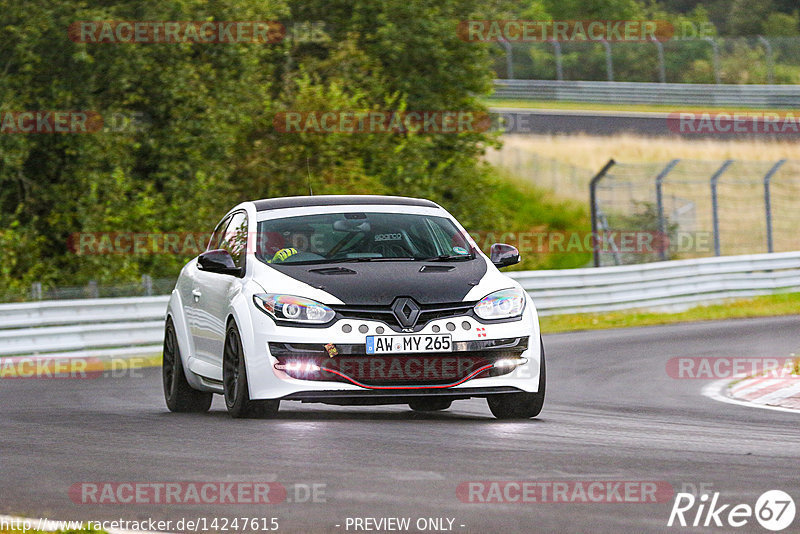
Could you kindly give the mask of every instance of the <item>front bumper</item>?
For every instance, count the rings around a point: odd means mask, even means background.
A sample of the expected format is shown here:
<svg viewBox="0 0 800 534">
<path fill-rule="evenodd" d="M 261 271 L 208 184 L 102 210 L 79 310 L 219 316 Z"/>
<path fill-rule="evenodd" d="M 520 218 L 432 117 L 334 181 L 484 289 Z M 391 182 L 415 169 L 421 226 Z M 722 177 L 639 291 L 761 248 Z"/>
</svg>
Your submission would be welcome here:
<svg viewBox="0 0 800 534">
<path fill-rule="evenodd" d="M 444 333 L 451 334 L 454 352 L 398 354 L 389 356 L 366 355 L 366 336 L 385 334 L 399 335 L 385 328 L 385 322 L 360 319 L 341 318 L 326 328 L 310 328 L 278 326 L 266 314 L 253 310 L 253 333 L 250 339 L 244 340 L 249 390 L 252 399 L 280 399 L 343 404 L 361 403 L 365 404 L 402 403 L 407 398 L 436 395 L 464 398 L 517 391 L 536 392 L 538 388 L 540 353 L 538 319 L 533 306 L 529 304 L 520 320 L 488 324 L 479 322 L 472 316 L 451 317 L 431 321 L 413 335 Z M 506 361 L 503 368 L 493 366 L 500 360 L 513 360 L 511 364 Z M 285 367 L 289 362 L 300 362 L 300 365 Z M 335 347 L 334 357 L 326 347 Z M 382 359 L 386 362 L 382 370 L 379 364 Z"/>
</svg>

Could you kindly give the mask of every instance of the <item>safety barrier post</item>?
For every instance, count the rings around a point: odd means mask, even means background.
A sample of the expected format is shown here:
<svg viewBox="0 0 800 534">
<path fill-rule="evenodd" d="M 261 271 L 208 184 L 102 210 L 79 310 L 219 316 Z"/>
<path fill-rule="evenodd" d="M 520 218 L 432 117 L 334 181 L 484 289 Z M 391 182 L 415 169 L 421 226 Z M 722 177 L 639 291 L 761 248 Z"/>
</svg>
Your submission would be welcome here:
<svg viewBox="0 0 800 534">
<path fill-rule="evenodd" d="M 717 185 L 719 177 L 720 177 L 734 161 L 730 159 L 725 161 L 722 165 L 711 177 L 710 182 L 711 186 L 712 208 L 713 226 L 714 242 L 715 256 L 720 256 L 721 252 L 718 209 Z"/>
<path fill-rule="evenodd" d="M 665 178 L 672 170 L 681 159 L 673 159 L 666 165 L 656 177 L 655 181 L 656 191 L 656 198 L 659 230 L 662 241 L 661 247 L 659 254 L 661 260 L 668 260 L 668 241 L 666 221 L 664 216 L 663 197 L 663 182 Z"/>
<path fill-rule="evenodd" d="M 590 181 L 590 202 L 592 242 L 594 267 L 600 267 L 599 247 L 598 238 L 599 238 L 598 225 L 598 210 L 596 194 L 596 189 L 599 182 L 607 173 L 616 162 L 611 158 L 604 166 Z"/>
</svg>

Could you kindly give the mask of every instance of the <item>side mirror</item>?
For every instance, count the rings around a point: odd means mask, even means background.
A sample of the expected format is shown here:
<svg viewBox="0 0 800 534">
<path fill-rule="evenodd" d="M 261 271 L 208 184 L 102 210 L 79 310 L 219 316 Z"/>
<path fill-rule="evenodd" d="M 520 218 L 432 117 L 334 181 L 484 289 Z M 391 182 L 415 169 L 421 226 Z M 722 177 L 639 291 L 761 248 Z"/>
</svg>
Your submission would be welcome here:
<svg viewBox="0 0 800 534">
<path fill-rule="evenodd" d="M 214 273 L 238 276 L 242 276 L 242 269 L 236 266 L 233 259 L 228 251 L 223 249 L 217 249 L 201 253 L 198 258 L 198 264 L 199 268 L 205 271 Z"/>
<path fill-rule="evenodd" d="M 517 248 L 513 246 L 505 244 L 496 243 L 491 246 L 490 253 L 490 260 L 497 268 L 501 268 L 514 265 L 520 262 L 520 254 Z"/>
</svg>

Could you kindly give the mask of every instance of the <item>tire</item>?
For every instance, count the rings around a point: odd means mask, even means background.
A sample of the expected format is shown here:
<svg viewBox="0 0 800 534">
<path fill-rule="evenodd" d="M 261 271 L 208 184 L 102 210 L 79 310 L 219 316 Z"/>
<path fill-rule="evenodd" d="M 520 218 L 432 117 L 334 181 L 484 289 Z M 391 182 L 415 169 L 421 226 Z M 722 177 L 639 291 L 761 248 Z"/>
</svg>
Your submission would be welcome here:
<svg viewBox="0 0 800 534">
<path fill-rule="evenodd" d="M 213 393 L 209 392 L 198 391 L 191 387 L 186 379 L 174 326 L 171 316 L 166 320 L 162 364 L 162 383 L 167 406 L 171 412 L 186 412 L 201 413 L 209 411 L 213 398 Z"/>
<path fill-rule="evenodd" d="M 238 329 L 235 322 L 231 321 L 226 330 L 223 357 L 223 385 L 225 401 L 228 412 L 234 418 L 268 418 L 277 414 L 280 402 L 279 400 L 250 400 L 244 354 Z"/>
<path fill-rule="evenodd" d="M 446 399 L 433 397 L 434 398 L 423 398 L 415 399 L 409 402 L 409 406 L 412 410 L 420 412 L 428 412 L 446 410 L 451 406 L 452 402 L 450 399 Z"/>
<path fill-rule="evenodd" d="M 494 395 L 487 398 L 488 405 L 491 412 L 497 419 L 529 419 L 538 416 L 543 407 L 545 398 L 546 378 L 546 369 L 544 348 L 540 338 L 541 355 L 540 362 L 540 370 L 538 391 L 534 393 L 523 392 Z"/>
</svg>

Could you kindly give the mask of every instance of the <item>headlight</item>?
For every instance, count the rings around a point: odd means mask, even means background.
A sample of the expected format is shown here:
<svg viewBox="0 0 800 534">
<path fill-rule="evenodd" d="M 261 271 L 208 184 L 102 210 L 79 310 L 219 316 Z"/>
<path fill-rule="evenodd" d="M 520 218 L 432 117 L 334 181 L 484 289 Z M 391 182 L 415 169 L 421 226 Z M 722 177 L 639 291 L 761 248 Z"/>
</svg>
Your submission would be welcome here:
<svg viewBox="0 0 800 534">
<path fill-rule="evenodd" d="M 335 317 L 335 312 L 325 305 L 307 298 L 278 294 L 257 294 L 252 298 L 257 307 L 277 320 L 289 321 L 312 324 L 324 324 L 329 322 Z"/>
<path fill-rule="evenodd" d="M 475 305 L 474 310 L 477 316 L 485 320 L 513 318 L 521 315 L 524 309 L 525 303 L 525 294 L 523 290 L 519 289 L 505 289 L 493 293 L 485 297 Z"/>
</svg>

